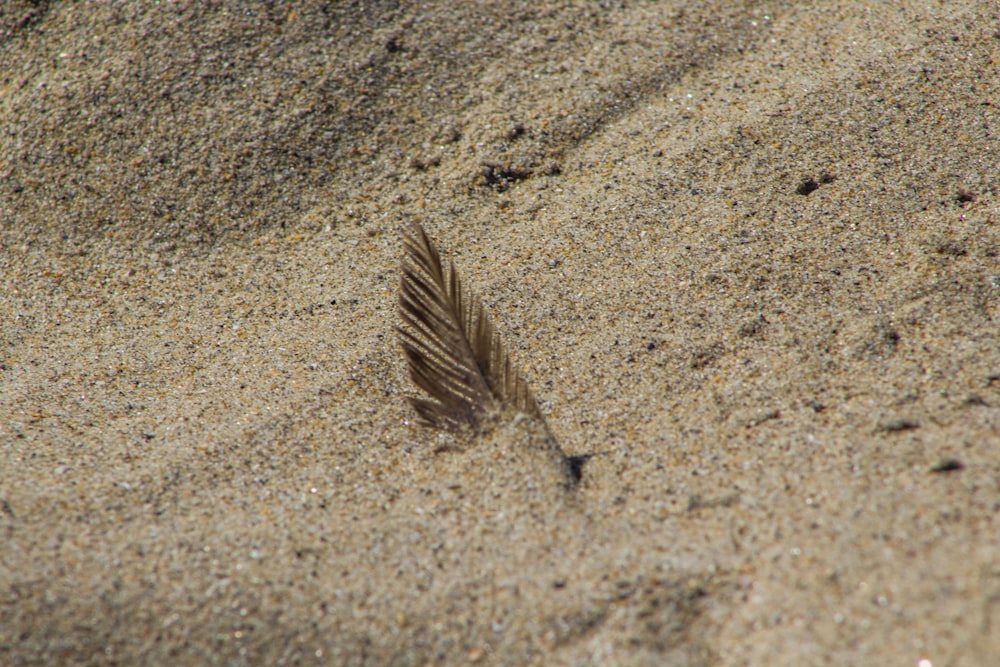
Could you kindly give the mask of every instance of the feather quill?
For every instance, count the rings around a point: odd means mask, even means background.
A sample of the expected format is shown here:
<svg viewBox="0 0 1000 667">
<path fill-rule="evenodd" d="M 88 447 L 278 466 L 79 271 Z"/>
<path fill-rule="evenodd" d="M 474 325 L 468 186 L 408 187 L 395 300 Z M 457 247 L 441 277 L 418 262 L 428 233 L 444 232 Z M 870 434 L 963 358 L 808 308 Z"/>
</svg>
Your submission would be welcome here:
<svg viewBox="0 0 1000 667">
<path fill-rule="evenodd" d="M 454 431 L 470 428 L 477 432 L 483 430 L 493 417 L 505 412 L 519 412 L 545 423 L 532 392 L 523 378 L 514 367 L 493 324 L 478 297 L 464 288 L 452 261 L 445 272 L 438 250 L 420 225 L 414 222 L 404 235 L 404 255 L 399 300 L 399 310 L 404 326 L 397 329 L 407 360 L 412 381 L 431 398 L 409 398 L 424 424 L 434 427 Z"/>
</svg>

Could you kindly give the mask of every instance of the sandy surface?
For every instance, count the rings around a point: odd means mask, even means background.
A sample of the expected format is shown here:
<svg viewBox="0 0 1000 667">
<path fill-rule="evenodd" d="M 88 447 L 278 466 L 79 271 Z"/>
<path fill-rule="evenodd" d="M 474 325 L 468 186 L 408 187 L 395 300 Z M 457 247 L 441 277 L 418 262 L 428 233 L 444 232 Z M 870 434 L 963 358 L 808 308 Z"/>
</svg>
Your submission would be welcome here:
<svg viewBox="0 0 1000 667">
<path fill-rule="evenodd" d="M 852 2 L 576 3 L 297 3 L 292 9 L 205 3 L 76 3 L 9 0 L 0 23 L 0 664 L 77 664 L 915 665 L 986 666 L 1000 653 L 1000 16 L 993 2 Z M 531 429 L 514 422 L 470 443 L 418 428 L 404 397 L 413 393 L 393 331 L 403 224 L 423 223 L 486 304 L 567 453 L 594 453 L 579 489 L 568 492 L 539 473 L 527 452 Z"/>
</svg>

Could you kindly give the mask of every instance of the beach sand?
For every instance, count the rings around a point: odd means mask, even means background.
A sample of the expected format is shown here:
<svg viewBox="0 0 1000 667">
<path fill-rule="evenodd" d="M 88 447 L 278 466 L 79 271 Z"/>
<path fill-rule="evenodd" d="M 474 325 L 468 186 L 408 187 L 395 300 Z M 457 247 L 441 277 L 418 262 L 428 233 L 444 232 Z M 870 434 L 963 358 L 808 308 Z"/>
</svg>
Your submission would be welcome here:
<svg viewBox="0 0 1000 667">
<path fill-rule="evenodd" d="M 380 665 L 990 665 L 1000 653 L 1000 109 L 1000 15 L 994 2 L 821 2 L 605 3 L 246 3 L 54 3 L 11 0 L 0 23 L 0 664 Z M 415 395 L 396 336 L 401 231 L 420 222 L 483 301 L 566 453 L 595 454 L 572 491 L 541 474 L 522 442 L 532 434 L 514 422 L 476 439 L 422 429 L 405 397 Z"/>
</svg>

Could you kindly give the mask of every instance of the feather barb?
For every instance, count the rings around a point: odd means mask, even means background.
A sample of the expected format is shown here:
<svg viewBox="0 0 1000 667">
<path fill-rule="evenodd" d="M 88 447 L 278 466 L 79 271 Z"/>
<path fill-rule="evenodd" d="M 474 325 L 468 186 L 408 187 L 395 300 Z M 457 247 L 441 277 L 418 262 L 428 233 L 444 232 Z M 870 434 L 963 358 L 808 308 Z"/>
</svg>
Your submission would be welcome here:
<svg viewBox="0 0 1000 667">
<path fill-rule="evenodd" d="M 426 425 L 453 431 L 470 427 L 474 430 L 482 430 L 491 416 L 505 411 L 518 411 L 545 423 L 536 401 L 526 382 L 514 367 L 479 297 L 464 288 L 452 261 L 445 272 L 438 250 L 420 225 L 414 222 L 404 233 L 404 256 L 399 298 L 399 311 L 404 325 L 397 328 L 412 380 L 430 398 L 410 398 L 412 404 Z"/>
</svg>

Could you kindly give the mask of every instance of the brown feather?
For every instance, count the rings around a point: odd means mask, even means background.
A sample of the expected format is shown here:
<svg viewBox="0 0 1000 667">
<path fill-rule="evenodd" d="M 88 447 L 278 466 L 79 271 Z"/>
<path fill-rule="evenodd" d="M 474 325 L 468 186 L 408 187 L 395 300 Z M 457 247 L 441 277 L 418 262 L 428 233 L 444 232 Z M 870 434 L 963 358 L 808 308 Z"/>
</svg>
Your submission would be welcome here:
<svg viewBox="0 0 1000 667">
<path fill-rule="evenodd" d="M 480 299 L 473 292 L 465 291 L 452 261 L 446 276 L 438 251 L 421 226 L 415 223 L 406 231 L 404 238 L 405 254 L 400 288 L 399 309 L 404 325 L 397 330 L 408 362 L 411 380 L 431 398 L 410 398 L 411 403 L 426 425 L 449 430 L 468 428 L 480 431 L 492 415 L 507 411 L 521 412 L 545 423 L 536 401 L 527 384 L 514 367 Z"/>
</svg>

